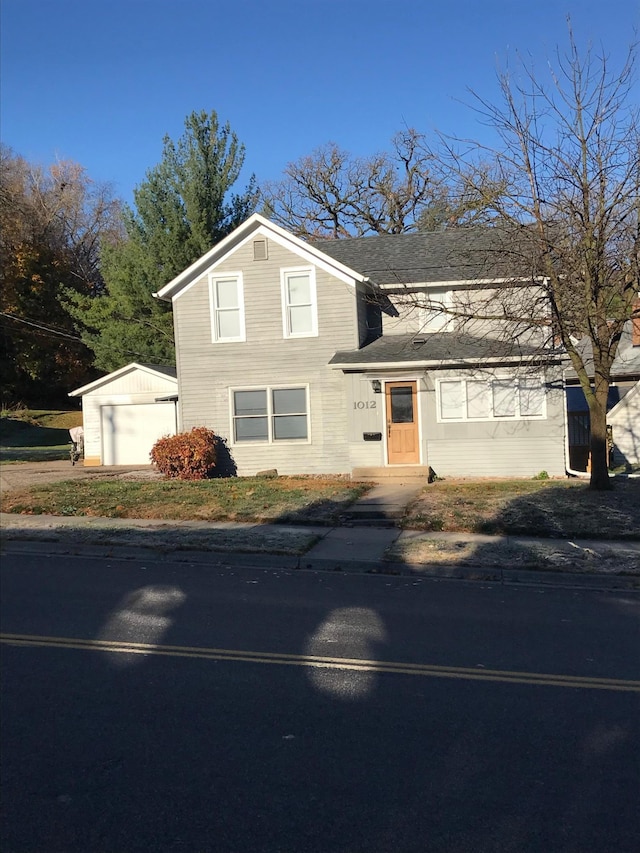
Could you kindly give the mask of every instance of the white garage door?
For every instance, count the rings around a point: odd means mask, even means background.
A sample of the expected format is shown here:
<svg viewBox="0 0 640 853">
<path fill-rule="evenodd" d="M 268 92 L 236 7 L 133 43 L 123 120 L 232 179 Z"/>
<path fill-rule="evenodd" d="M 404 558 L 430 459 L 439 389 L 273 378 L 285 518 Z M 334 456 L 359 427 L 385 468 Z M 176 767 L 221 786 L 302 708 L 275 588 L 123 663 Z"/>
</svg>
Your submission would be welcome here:
<svg viewBox="0 0 640 853">
<path fill-rule="evenodd" d="M 175 404 L 171 402 L 103 406 L 101 410 L 102 436 L 102 465 L 139 465 L 150 464 L 149 454 L 156 440 L 165 435 L 176 433 L 175 413 Z"/>
</svg>

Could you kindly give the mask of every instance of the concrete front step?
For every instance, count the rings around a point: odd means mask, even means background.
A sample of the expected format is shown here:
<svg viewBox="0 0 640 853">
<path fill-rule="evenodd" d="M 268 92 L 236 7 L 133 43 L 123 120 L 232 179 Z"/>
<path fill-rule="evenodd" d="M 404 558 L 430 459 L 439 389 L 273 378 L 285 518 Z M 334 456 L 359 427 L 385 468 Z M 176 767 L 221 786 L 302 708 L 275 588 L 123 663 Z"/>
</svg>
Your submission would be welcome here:
<svg viewBox="0 0 640 853">
<path fill-rule="evenodd" d="M 406 479 L 424 479 L 427 483 L 429 476 L 429 466 L 388 466 L 358 467 L 353 469 L 351 476 L 352 480 L 363 480 L 372 479 L 376 480 L 393 479 L 401 478 Z"/>
</svg>

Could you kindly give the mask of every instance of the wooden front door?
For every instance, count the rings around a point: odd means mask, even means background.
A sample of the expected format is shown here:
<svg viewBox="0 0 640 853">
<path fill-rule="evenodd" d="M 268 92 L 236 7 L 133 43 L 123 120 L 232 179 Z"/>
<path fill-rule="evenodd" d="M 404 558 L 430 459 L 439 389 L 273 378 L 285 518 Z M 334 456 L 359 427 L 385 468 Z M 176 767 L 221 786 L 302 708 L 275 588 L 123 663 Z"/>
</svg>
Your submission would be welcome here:
<svg viewBox="0 0 640 853">
<path fill-rule="evenodd" d="M 389 382 L 385 384 L 387 435 L 387 452 L 389 465 L 418 464 L 420 460 L 418 433 L 417 398 L 417 382 Z"/>
</svg>

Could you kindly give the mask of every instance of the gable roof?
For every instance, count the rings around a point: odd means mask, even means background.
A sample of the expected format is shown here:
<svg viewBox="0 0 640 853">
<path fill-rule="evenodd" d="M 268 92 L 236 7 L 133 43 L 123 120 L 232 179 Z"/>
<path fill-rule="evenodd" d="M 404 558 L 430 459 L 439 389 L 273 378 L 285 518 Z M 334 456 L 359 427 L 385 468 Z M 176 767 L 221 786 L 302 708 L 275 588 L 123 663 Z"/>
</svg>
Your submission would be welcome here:
<svg viewBox="0 0 640 853">
<path fill-rule="evenodd" d="M 449 229 L 436 232 L 423 232 L 317 241 L 310 244 L 324 253 L 359 271 L 379 285 L 400 286 L 408 284 L 486 280 L 493 280 L 516 275 L 530 277 L 534 274 L 533 265 L 524 263 L 522 245 L 517 249 L 513 234 L 497 227 L 475 226 Z"/>
<path fill-rule="evenodd" d="M 607 414 L 607 419 L 609 423 L 613 422 L 620 416 L 624 414 L 626 410 L 630 407 L 635 396 L 640 394 L 640 381 L 639 379 L 633 387 L 611 408 Z"/>
<path fill-rule="evenodd" d="M 435 332 L 426 334 L 398 334 L 383 336 L 358 350 L 336 352 L 329 362 L 333 367 L 345 369 L 356 369 L 380 367 L 401 367 L 436 366 L 451 367 L 460 364 L 464 365 L 509 362 L 521 363 L 529 357 L 533 359 L 539 352 L 538 348 L 519 345 L 514 341 L 494 339 L 450 332 Z"/>
<path fill-rule="evenodd" d="M 366 276 L 349 266 L 341 260 L 321 251 L 310 243 L 305 242 L 283 228 L 271 222 L 256 212 L 230 234 L 218 243 L 209 251 L 158 291 L 154 296 L 168 301 L 182 293 L 209 269 L 223 260 L 236 249 L 257 234 L 263 235 L 275 241 L 304 258 L 309 263 L 314 263 L 346 283 L 353 284 L 357 281 L 366 281 Z"/>
<path fill-rule="evenodd" d="M 624 328 L 611 369 L 611 379 L 640 378 L 640 346 L 633 346 L 632 329 L 632 321 L 628 321 Z M 583 359 L 589 377 L 594 377 L 594 367 L 592 355 L 591 343 L 584 338 L 576 345 Z M 565 379 L 570 383 L 578 383 L 577 373 L 570 365 L 565 371 Z"/>
<path fill-rule="evenodd" d="M 73 397 L 81 396 L 127 374 L 136 370 L 140 370 L 149 374 L 168 379 L 174 380 L 177 387 L 177 372 L 175 367 L 166 365 L 157 365 L 133 362 L 75 390 L 68 393 L 68 396 Z"/>
</svg>

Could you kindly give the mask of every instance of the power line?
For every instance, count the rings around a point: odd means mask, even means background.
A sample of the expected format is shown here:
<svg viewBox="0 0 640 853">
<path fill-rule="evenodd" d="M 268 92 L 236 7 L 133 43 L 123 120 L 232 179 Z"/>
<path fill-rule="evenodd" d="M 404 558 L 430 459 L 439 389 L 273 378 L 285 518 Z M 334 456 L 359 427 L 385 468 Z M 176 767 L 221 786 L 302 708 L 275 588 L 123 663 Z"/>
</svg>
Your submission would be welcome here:
<svg viewBox="0 0 640 853">
<path fill-rule="evenodd" d="M 10 313 L 0 311 L 0 316 L 21 323 L 39 330 L 45 334 L 54 337 L 61 337 L 88 346 L 80 336 L 74 336 L 51 327 L 46 326 L 31 320 L 19 317 Z M 133 351 L 127 350 L 120 350 L 123 354 L 140 359 L 146 360 L 148 355 Z M 174 365 L 168 363 L 169 367 Z"/>
<path fill-rule="evenodd" d="M 0 316 L 8 318 L 24 324 L 41 330 L 52 335 L 66 338 L 78 342 L 83 343 L 81 338 L 55 329 L 55 328 L 42 325 L 33 321 L 28 320 L 6 312 L 0 312 Z"/>
</svg>

